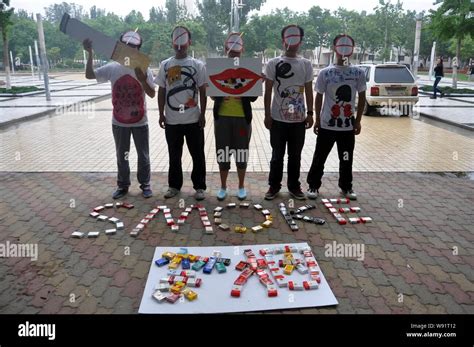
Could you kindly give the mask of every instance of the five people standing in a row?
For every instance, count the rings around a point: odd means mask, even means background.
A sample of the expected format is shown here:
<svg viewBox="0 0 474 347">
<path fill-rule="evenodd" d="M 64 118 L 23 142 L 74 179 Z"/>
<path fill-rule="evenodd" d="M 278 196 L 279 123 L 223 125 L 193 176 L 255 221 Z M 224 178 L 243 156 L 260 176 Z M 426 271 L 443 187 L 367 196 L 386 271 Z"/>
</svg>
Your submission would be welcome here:
<svg viewBox="0 0 474 347">
<path fill-rule="evenodd" d="M 287 184 L 290 195 L 296 199 L 317 198 L 325 162 L 334 144 L 337 144 L 339 160 L 339 185 L 342 195 L 351 199 L 357 199 L 352 187 L 352 166 L 355 138 L 360 132 L 363 107 L 356 107 L 356 94 L 360 105 L 364 105 L 366 84 L 363 71 L 349 64 L 347 58 L 352 54 L 353 40 L 350 36 L 340 35 L 333 40 L 337 62 L 321 70 L 314 86 L 316 97 L 313 104 L 313 68 L 310 61 L 297 55 L 304 38 L 304 29 L 295 25 L 288 25 L 281 32 L 284 54 L 269 61 L 264 70 L 265 84 L 264 104 L 265 108 L 264 125 L 270 132 L 272 151 L 268 181 L 269 188 L 264 198 L 271 200 L 277 196 L 282 186 L 285 152 L 288 151 Z M 112 129 L 116 147 L 118 173 L 116 190 L 113 194 L 114 200 L 127 195 L 130 184 L 130 170 L 128 160 L 132 135 L 138 155 L 138 167 L 137 178 L 145 198 L 151 197 L 150 176 L 149 133 L 146 111 L 145 94 L 153 98 L 158 84 L 159 124 L 165 131 L 169 157 L 168 190 L 163 197 L 170 198 L 178 195 L 183 185 L 182 153 L 185 139 L 193 164 L 191 175 L 196 200 L 204 200 L 206 187 L 206 169 L 204 145 L 205 110 L 207 105 L 206 88 L 206 71 L 204 63 L 187 55 L 188 49 L 191 44 L 191 34 L 187 28 L 178 25 L 172 33 L 172 43 L 176 54 L 161 63 L 158 75 L 154 79 L 150 68 L 145 73 L 138 68 L 134 70 L 113 62 L 94 70 L 92 62 L 92 40 L 84 40 L 84 47 L 89 54 L 86 70 L 86 77 L 101 82 L 110 81 L 112 86 L 112 100 L 113 108 Z M 226 97 L 213 97 L 214 131 L 221 186 L 216 195 L 219 200 L 224 200 L 228 194 L 227 179 L 230 166 L 230 154 L 234 154 L 238 176 L 237 197 L 242 200 L 247 199 L 247 192 L 244 185 L 252 127 L 252 104 L 258 97 Z M 301 154 L 304 148 L 306 130 L 314 126 L 317 142 L 311 167 L 307 177 L 308 189 L 306 195 L 302 191 L 300 179 Z M 243 48 L 242 36 L 237 33 L 231 33 L 226 41 L 225 52 L 229 58 L 240 58 Z M 131 31 L 122 35 L 120 40 L 135 49 L 140 49 L 143 40 L 138 33 Z"/>
</svg>

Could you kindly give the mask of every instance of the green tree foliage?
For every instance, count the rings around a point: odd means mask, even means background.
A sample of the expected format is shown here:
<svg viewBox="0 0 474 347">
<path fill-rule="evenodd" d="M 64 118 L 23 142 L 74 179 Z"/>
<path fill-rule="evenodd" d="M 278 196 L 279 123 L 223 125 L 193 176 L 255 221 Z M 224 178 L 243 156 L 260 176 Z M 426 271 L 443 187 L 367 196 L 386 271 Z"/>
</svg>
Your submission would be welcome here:
<svg viewBox="0 0 474 347">
<path fill-rule="evenodd" d="M 240 22 L 245 44 L 245 56 L 261 54 L 271 57 L 282 48 L 281 29 L 288 24 L 299 24 L 305 29 L 305 39 L 302 49 L 320 54 L 322 50 L 315 50 L 316 47 L 331 47 L 334 36 L 340 33 L 347 33 L 353 37 L 362 54 L 358 56 L 362 60 L 365 52 L 378 53 L 377 57 L 388 59 L 389 51 L 393 47 L 398 49 L 399 54 L 411 54 L 414 46 L 415 26 L 415 11 L 404 11 L 400 2 L 381 0 L 371 13 L 364 11 L 355 11 L 339 8 L 335 11 L 330 11 L 319 6 L 312 6 L 305 12 L 295 12 L 288 8 L 278 9 L 264 15 L 257 13 L 266 0 L 244 0 L 245 5 L 240 11 Z M 173 54 L 170 35 L 175 25 L 184 25 L 189 28 L 192 34 L 192 44 L 190 52 L 194 51 L 195 56 L 202 57 L 223 53 L 223 43 L 230 27 L 230 16 L 231 2 L 218 0 L 201 0 L 197 3 L 198 15 L 191 17 L 177 0 L 166 0 L 164 7 L 153 7 L 149 10 L 147 21 L 141 12 L 134 10 L 122 17 L 93 5 L 88 11 L 78 4 L 62 2 L 45 8 L 44 30 L 51 61 L 57 57 L 51 57 L 51 48 L 58 48 L 60 56 L 57 60 L 70 61 L 83 58 L 82 45 L 59 31 L 59 21 L 66 12 L 107 35 L 118 39 L 124 31 L 138 29 L 144 40 L 142 51 L 151 56 L 152 62 L 156 64 Z M 462 20 L 457 18 L 471 9 L 465 5 L 471 0 L 447 0 L 435 11 L 423 18 L 420 52 L 421 59 L 429 58 L 433 41 L 437 41 L 437 53 L 446 57 L 456 52 L 457 40 L 459 36 L 465 43 L 460 51 L 460 58 L 467 59 L 472 55 L 472 40 L 467 33 L 473 32 L 472 19 L 467 16 Z M 28 46 L 33 46 L 37 33 L 36 22 L 33 15 L 23 10 L 18 10 L 9 18 L 13 23 L 10 28 L 9 37 L 10 48 L 16 56 L 29 57 Z M 460 30 L 451 30 L 451 24 Z"/>
<path fill-rule="evenodd" d="M 2 0 L 0 3 L 0 28 L 2 40 L 2 48 L 3 64 L 6 74 L 6 89 L 10 89 L 10 75 L 9 49 L 9 45 L 8 38 L 11 27 L 13 23 L 11 18 L 14 12 L 14 8 L 10 7 L 10 0 Z"/>
<path fill-rule="evenodd" d="M 435 36 L 441 40 L 446 41 L 454 39 L 456 43 L 455 56 L 455 64 L 453 64 L 453 88 L 457 88 L 457 66 L 460 66 L 460 59 L 462 42 L 468 36 L 470 37 L 474 31 L 474 18 L 470 15 L 474 10 L 474 3 L 470 0 L 437 0 L 435 4 L 440 4 L 439 8 L 435 10 L 430 10 L 431 18 L 431 23 L 430 27 Z"/>
<path fill-rule="evenodd" d="M 64 13 L 67 13 L 73 17 L 78 19 L 82 19 L 85 15 L 84 11 L 83 6 L 73 3 L 69 3 L 63 2 L 59 4 L 54 4 L 44 8 L 45 12 L 45 19 L 51 22 L 60 22 L 62 17 Z"/>
</svg>

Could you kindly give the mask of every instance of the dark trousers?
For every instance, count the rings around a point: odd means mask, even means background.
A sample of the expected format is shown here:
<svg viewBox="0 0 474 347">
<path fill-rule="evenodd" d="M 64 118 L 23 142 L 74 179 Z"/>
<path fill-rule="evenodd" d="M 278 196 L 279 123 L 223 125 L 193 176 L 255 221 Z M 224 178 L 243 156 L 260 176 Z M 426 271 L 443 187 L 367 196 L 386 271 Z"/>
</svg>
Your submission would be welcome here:
<svg viewBox="0 0 474 347">
<path fill-rule="evenodd" d="M 437 87 L 442 77 L 435 77 L 435 81 L 433 86 L 434 94 L 435 99 L 437 97 L 437 93 L 438 91 L 441 95 L 442 93 L 442 91 Z"/>
<path fill-rule="evenodd" d="M 191 123 L 193 124 L 165 125 L 165 133 L 168 146 L 169 156 L 169 166 L 168 179 L 169 187 L 181 190 L 183 183 L 182 161 L 181 163 L 184 141 L 185 137 L 187 146 L 193 161 L 193 167 L 191 177 L 194 189 L 206 189 L 206 167 L 204 149 L 204 130 L 200 128 L 198 123 Z"/>
<path fill-rule="evenodd" d="M 283 170 L 286 147 L 288 146 L 287 184 L 288 190 L 299 189 L 301 184 L 299 180 L 300 174 L 301 158 L 301 154 L 304 144 L 306 131 L 304 122 L 298 123 L 289 123 L 273 120 L 270 132 L 270 140 L 272 148 L 272 156 L 270 164 L 269 183 L 270 187 L 279 190 L 281 187 L 281 183 L 283 176 Z"/>
<path fill-rule="evenodd" d="M 137 178 L 142 189 L 148 187 L 150 184 L 150 168 L 149 145 L 149 132 L 148 125 L 137 127 L 125 127 L 116 125 L 112 125 L 113 134 L 115 142 L 118 172 L 117 179 L 117 186 L 121 188 L 128 188 L 130 185 L 130 169 L 129 162 L 130 140 L 132 134 L 138 157 Z"/>
<path fill-rule="evenodd" d="M 353 154 L 355 145 L 355 136 L 353 131 L 336 131 L 324 129 L 320 129 L 317 138 L 316 147 L 311 166 L 307 179 L 310 189 L 319 189 L 321 185 L 321 180 L 324 173 L 324 166 L 328 156 L 332 149 L 336 141 L 339 159 L 339 186 L 343 191 L 352 190 L 352 182 L 353 178 L 352 173 Z"/>
</svg>

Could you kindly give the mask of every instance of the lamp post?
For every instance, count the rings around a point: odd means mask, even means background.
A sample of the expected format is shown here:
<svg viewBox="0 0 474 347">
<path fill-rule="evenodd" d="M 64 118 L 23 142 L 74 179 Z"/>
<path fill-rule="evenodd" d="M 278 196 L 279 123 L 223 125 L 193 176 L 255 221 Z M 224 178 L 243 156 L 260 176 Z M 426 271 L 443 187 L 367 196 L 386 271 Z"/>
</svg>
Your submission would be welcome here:
<svg viewBox="0 0 474 347">
<path fill-rule="evenodd" d="M 230 15 L 231 19 L 230 24 L 230 31 L 235 32 L 239 32 L 240 30 L 240 19 L 239 10 L 245 6 L 243 2 L 243 0 L 231 0 L 231 11 Z"/>
<path fill-rule="evenodd" d="M 417 78 L 419 62 L 419 54 L 420 46 L 421 34 L 421 30 L 423 15 L 422 13 L 418 13 L 416 16 L 416 27 L 415 36 L 414 51 L 413 62 L 412 71 L 415 78 L 416 79 Z"/>
<path fill-rule="evenodd" d="M 41 63 L 43 70 L 44 86 L 45 88 L 46 100 L 49 101 L 51 100 L 50 88 L 49 87 L 48 64 L 45 44 L 45 40 L 42 19 L 40 13 L 36 14 L 37 20 L 37 24 L 39 43 L 40 53 L 41 59 Z"/>
</svg>

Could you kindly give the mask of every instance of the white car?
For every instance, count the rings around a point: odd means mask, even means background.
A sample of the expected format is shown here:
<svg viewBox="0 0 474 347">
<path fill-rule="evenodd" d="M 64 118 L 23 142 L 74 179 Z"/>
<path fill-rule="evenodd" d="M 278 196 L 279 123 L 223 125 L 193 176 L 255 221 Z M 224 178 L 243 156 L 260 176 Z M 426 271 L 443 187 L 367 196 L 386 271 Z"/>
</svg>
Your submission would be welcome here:
<svg viewBox="0 0 474 347">
<path fill-rule="evenodd" d="M 379 114 L 392 114 L 394 108 L 398 109 L 401 116 L 407 116 L 411 114 L 414 106 L 419 101 L 418 92 L 418 88 L 415 82 L 415 78 L 410 71 L 405 65 L 394 63 L 386 63 L 382 64 L 362 64 L 356 66 L 365 71 L 367 84 L 366 99 L 364 114 L 371 115 L 377 108 L 381 109 Z"/>
</svg>

